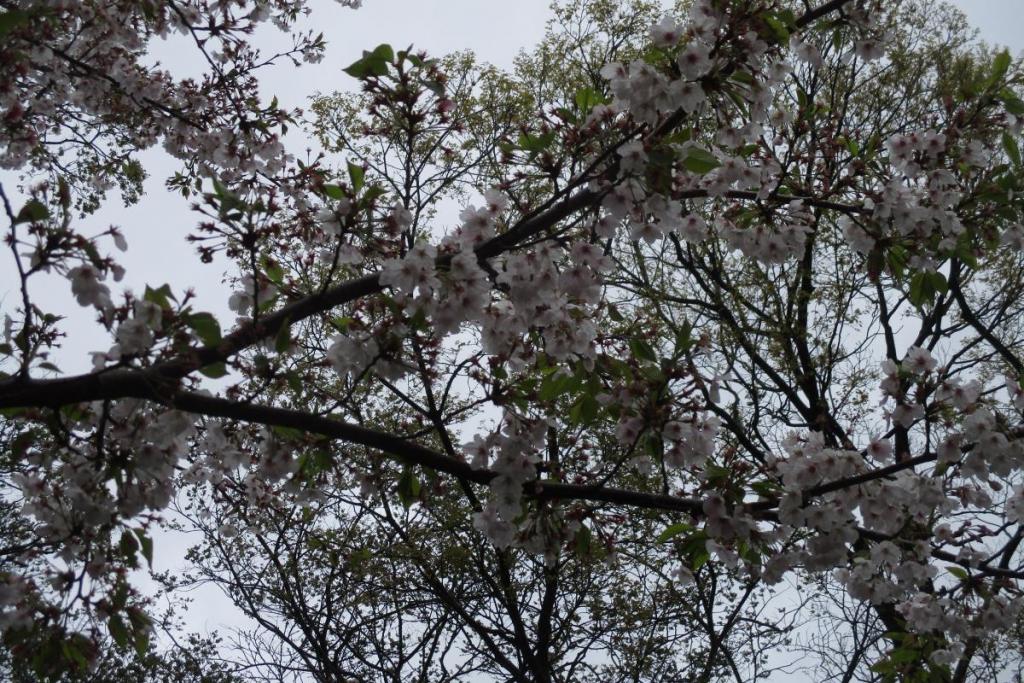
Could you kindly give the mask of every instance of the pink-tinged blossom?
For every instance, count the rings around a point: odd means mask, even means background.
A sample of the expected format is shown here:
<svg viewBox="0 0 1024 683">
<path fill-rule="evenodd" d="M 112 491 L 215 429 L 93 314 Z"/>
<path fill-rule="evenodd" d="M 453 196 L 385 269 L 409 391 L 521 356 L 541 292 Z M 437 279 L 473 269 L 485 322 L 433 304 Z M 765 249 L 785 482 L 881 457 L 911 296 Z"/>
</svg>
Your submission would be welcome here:
<svg viewBox="0 0 1024 683">
<path fill-rule="evenodd" d="M 326 206 L 322 208 L 317 212 L 316 217 L 317 221 L 326 234 L 333 236 L 338 236 L 342 234 L 343 230 L 343 220 L 351 211 L 351 202 L 348 198 L 343 198 L 331 206 Z"/>
<path fill-rule="evenodd" d="M 493 446 L 492 439 L 478 434 L 474 436 L 472 441 L 462 445 L 463 451 L 471 457 L 470 465 L 473 469 L 482 470 L 487 469 L 489 465 L 491 450 Z"/>
<path fill-rule="evenodd" d="M 112 229 L 111 235 L 118 250 L 122 252 L 127 251 L 128 245 L 123 233 L 116 229 Z"/>
<path fill-rule="evenodd" d="M 1004 229 L 1000 236 L 1000 243 L 1016 251 L 1024 251 L 1024 227 L 1019 223 L 1014 223 Z"/>
<path fill-rule="evenodd" d="M 381 352 L 375 339 L 366 334 L 354 335 L 356 336 L 340 335 L 336 336 L 327 351 L 326 358 L 329 363 L 340 375 L 357 377 L 373 364 Z"/>
<path fill-rule="evenodd" d="M 928 350 L 922 347 L 915 346 L 909 349 L 901 364 L 902 368 L 915 375 L 924 375 L 934 370 L 937 366 L 937 362 Z"/>
<path fill-rule="evenodd" d="M 648 244 L 652 244 L 656 241 L 664 238 L 664 232 L 659 224 L 649 220 L 631 221 L 630 228 L 630 240 L 635 242 L 642 240 Z"/>
<path fill-rule="evenodd" d="M 436 248 L 425 242 L 418 242 L 408 253 L 404 258 L 390 260 L 385 263 L 381 271 L 380 278 L 381 285 L 393 288 L 397 292 L 411 297 L 418 292 L 422 296 L 428 297 L 440 287 L 440 283 L 436 275 Z"/>
<path fill-rule="evenodd" d="M 623 81 L 628 79 L 629 74 L 628 69 L 624 64 L 617 62 L 612 62 L 602 67 L 599 72 L 600 75 L 607 80 L 612 81 Z"/>
<path fill-rule="evenodd" d="M 1004 376 L 1005 386 L 1015 407 L 1019 410 L 1024 410 L 1024 388 L 1019 380 L 1011 375 Z"/>
<path fill-rule="evenodd" d="M 691 213 L 682 218 L 681 224 L 677 231 L 680 237 L 686 241 L 692 243 L 699 243 L 710 237 L 710 232 L 704 219 L 698 214 Z"/>
<path fill-rule="evenodd" d="M 261 306 L 270 301 L 277 295 L 277 288 L 269 283 L 262 283 L 258 290 L 255 289 L 255 282 L 252 276 L 244 276 L 240 282 L 240 289 L 235 291 L 229 299 L 228 305 L 230 309 L 242 315 L 248 315 L 252 310 L 255 304 Z"/>
<path fill-rule="evenodd" d="M 80 306 L 93 306 L 98 309 L 105 310 L 111 306 L 110 293 L 109 288 L 102 283 L 103 277 L 99 270 L 90 264 L 84 264 L 69 270 L 67 276 L 71 280 L 72 292 Z"/>
<path fill-rule="evenodd" d="M 667 100 L 670 107 L 674 109 L 677 108 L 681 109 L 687 113 L 695 113 L 705 101 L 707 97 L 705 92 L 699 82 L 678 80 L 671 83 L 668 88 L 667 95 Z"/>
<path fill-rule="evenodd" d="M 925 132 L 921 137 L 919 145 L 921 150 L 924 155 L 934 160 L 944 153 L 946 148 L 946 138 L 945 134 L 930 130 Z"/>
<path fill-rule="evenodd" d="M 991 153 L 980 140 L 972 140 L 967 142 L 961 153 L 960 162 L 972 167 L 980 167 L 984 165 Z"/>
<path fill-rule="evenodd" d="M 414 218 L 413 213 L 408 209 L 402 205 L 396 203 L 385 219 L 385 226 L 389 235 L 393 236 L 397 236 L 408 230 L 412 225 Z"/>
<path fill-rule="evenodd" d="M 867 255 L 875 248 L 876 240 L 869 233 L 847 216 L 843 216 L 838 223 L 839 227 L 842 229 L 843 235 L 846 241 L 853 250 L 861 254 Z"/>
<path fill-rule="evenodd" d="M 478 209 L 474 206 L 468 206 L 462 210 L 459 217 L 461 222 L 457 239 L 458 243 L 473 248 L 494 236 L 494 213 L 486 207 Z"/>
<path fill-rule="evenodd" d="M 924 407 L 918 404 L 910 404 L 900 403 L 891 410 L 890 417 L 894 423 L 904 428 L 910 428 L 914 422 L 924 417 L 925 413 Z"/>
<path fill-rule="evenodd" d="M 645 425 L 643 418 L 624 416 L 619 419 L 616 430 L 616 435 L 618 442 L 626 447 L 635 443 Z"/>
<path fill-rule="evenodd" d="M 663 48 L 672 48 L 678 43 L 682 35 L 682 26 L 677 23 L 671 16 L 666 15 L 656 24 L 649 29 L 649 33 L 652 43 L 657 46 Z"/>
<path fill-rule="evenodd" d="M 354 265 L 363 262 L 363 256 L 360 250 L 356 245 L 349 243 L 343 243 L 321 250 L 318 254 L 318 260 L 322 263 L 329 266 L 340 265 Z"/>
<path fill-rule="evenodd" d="M 515 529 L 513 525 L 499 517 L 497 507 L 493 502 L 488 502 L 481 511 L 473 515 L 473 522 L 474 528 L 483 533 L 497 548 L 502 549 L 509 547 L 514 539 Z"/>
<path fill-rule="evenodd" d="M 1024 524 L 1024 486 L 1018 485 L 1013 487 L 1012 494 L 1008 497 L 1005 516 L 1008 522 L 1018 524 Z"/>
<path fill-rule="evenodd" d="M 677 63 L 683 76 L 691 81 L 701 78 L 710 71 L 712 64 L 710 56 L 710 47 L 701 40 L 692 40 L 681 50 L 677 58 Z"/>
<path fill-rule="evenodd" d="M 884 56 L 885 52 L 884 46 L 880 41 L 872 39 L 855 40 L 854 48 L 855 54 L 861 59 L 868 62 L 876 60 Z"/>
<path fill-rule="evenodd" d="M 711 0 L 698 0 L 690 7 L 690 17 L 696 29 L 708 34 L 710 34 L 722 26 L 725 21 L 725 17 Z"/>
<path fill-rule="evenodd" d="M 470 249 L 466 249 L 453 256 L 450 266 L 448 282 L 443 286 L 440 294 L 431 312 L 431 318 L 436 331 L 442 335 L 457 331 L 464 322 L 481 320 L 490 299 L 490 285 L 485 272 L 480 266 L 476 254 Z"/>
<path fill-rule="evenodd" d="M 133 355 L 145 352 L 152 346 L 154 340 L 152 331 L 148 328 L 143 320 L 132 318 L 120 324 L 116 333 L 116 338 L 120 348 L 120 352 L 125 355 Z"/>
<path fill-rule="evenodd" d="M 673 579 L 681 586 L 688 586 L 694 583 L 695 579 L 694 575 L 690 568 L 684 564 L 680 564 L 672 572 Z"/>
<path fill-rule="evenodd" d="M 941 382 L 935 393 L 935 400 L 951 404 L 958 410 L 964 411 L 976 404 L 980 397 L 982 389 L 981 383 L 975 380 L 964 383 L 956 379 L 947 379 Z"/>
<path fill-rule="evenodd" d="M 793 34 L 790 38 L 789 46 L 797 58 L 815 68 L 821 68 L 823 64 L 823 60 L 820 50 L 814 45 L 807 41 L 797 34 Z"/>
<path fill-rule="evenodd" d="M 490 188 L 484 192 L 484 197 L 486 208 L 492 215 L 496 216 L 506 210 L 509 204 L 509 199 L 507 195 L 501 191 L 495 188 Z"/>
<path fill-rule="evenodd" d="M 625 143 L 618 148 L 617 153 L 621 160 L 620 167 L 623 173 L 643 173 L 647 159 L 647 155 L 645 151 L 643 142 L 635 140 Z"/>
<path fill-rule="evenodd" d="M 867 455 L 876 461 L 882 463 L 888 463 L 892 461 L 893 448 L 891 444 L 888 440 L 879 438 L 873 438 L 866 449 Z"/>
</svg>

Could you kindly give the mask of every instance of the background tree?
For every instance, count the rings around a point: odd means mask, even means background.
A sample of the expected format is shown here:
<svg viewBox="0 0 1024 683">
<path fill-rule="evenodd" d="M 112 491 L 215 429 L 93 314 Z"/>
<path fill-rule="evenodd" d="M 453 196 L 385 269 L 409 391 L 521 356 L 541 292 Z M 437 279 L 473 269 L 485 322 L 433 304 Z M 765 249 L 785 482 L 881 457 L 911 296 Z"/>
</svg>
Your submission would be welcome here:
<svg viewBox="0 0 1024 683">
<path fill-rule="evenodd" d="M 4 637 L 13 652 L 59 652 L 47 663 L 82 673 L 94 666 L 104 626 L 118 644 L 145 652 L 153 622 L 127 574 L 152 558 L 152 529 L 173 499 L 204 534 L 196 580 L 218 583 L 257 623 L 239 642 L 248 670 L 264 677 L 459 679 L 474 674 L 517 680 L 753 679 L 770 669 L 763 657 L 791 625 L 765 616 L 765 599 L 784 576 L 796 577 L 810 604 L 822 604 L 831 574 L 864 609 L 827 608 L 856 640 L 854 655 L 835 662 L 844 676 L 890 680 L 980 680 L 1002 665 L 984 645 L 1013 633 L 1021 605 L 1020 359 L 1015 310 L 1020 243 L 1020 74 L 1007 54 L 974 49 L 957 17 L 937 4 L 834 1 L 820 5 L 702 1 L 660 18 L 654 5 L 583 2 L 556 7 L 555 31 L 507 77 L 462 55 L 439 61 L 381 44 L 345 70 L 364 84 L 362 97 L 322 97 L 315 106 L 324 155 L 298 162 L 275 138 L 289 117 L 256 97 L 249 25 L 273 14 L 284 28 L 302 7 L 173 2 L 89 12 L 7 9 L 10 59 L 24 66 L 19 95 L 76 99 L 38 82 L 66 36 L 119 21 L 123 53 L 70 75 L 119 107 L 86 110 L 85 122 L 110 116 L 129 129 L 138 116 L 155 125 L 132 149 L 163 139 L 187 165 L 172 186 L 201 196 L 204 219 L 192 236 L 204 261 L 223 257 L 239 269 L 233 332 L 167 285 L 115 299 L 105 279 L 119 267 L 96 249 L 115 229 L 88 240 L 73 230 L 72 195 L 84 181 L 41 152 L 31 158 L 52 177 L 19 211 L 6 204 L 22 297 L 7 326 L 8 379 L 0 380 L 0 406 L 13 421 L 15 488 L 36 540 L 4 577 Z M 93 308 L 115 342 L 85 375 L 45 378 L 61 320 L 33 305 L 29 282 L 46 268 L 67 276 L 78 304 Z M 237 69 L 225 72 L 214 57 L 202 95 L 140 67 L 142 86 L 110 69 L 143 58 L 146 37 L 177 26 L 205 51 L 213 40 Z M 35 12 L 55 28 L 47 48 L 28 25 Z M 442 201 L 467 203 L 454 227 L 443 229 Z M 5 139 L 15 164 L 27 163 L 20 128 Z M 195 113 L 167 103 L 183 94 L 196 99 Z"/>
</svg>

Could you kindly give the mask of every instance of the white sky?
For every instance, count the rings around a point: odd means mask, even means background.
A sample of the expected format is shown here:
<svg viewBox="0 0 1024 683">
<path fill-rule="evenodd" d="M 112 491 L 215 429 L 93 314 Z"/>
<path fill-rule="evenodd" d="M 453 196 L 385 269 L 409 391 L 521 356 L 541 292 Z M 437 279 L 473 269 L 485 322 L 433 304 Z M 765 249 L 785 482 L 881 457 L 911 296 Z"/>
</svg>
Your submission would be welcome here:
<svg viewBox="0 0 1024 683">
<path fill-rule="evenodd" d="M 275 95 L 286 106 L 305 107 L 313 94 L 357 87 L 356 81 L 341 70 L 382 41 L 401 49 L 410 45 L 436 55 L 463 49 L 473 50 L 482 60 L 508 68 L 519 50 L 534 45 L 543 35 L 550 0 L 521 0 L 511 3 L 476 0 L 365 0 L 363 8 L 353 11 L 326 0 L 311 2 L 314 11 L 299 27 L 325 33 L 329 46 L 323 62 L 296 70 L 286 63 L 265 70 L 261 87 L 266 100 Z M 229 293 L 222 284 L 223 262 L 202 266 L 184 237 L 198 221 L 185 199 L 164 190 L 163 181 L 177 168 L 176 163 L 158 148 L 141 155 L 150 176 L 145 184 L 145 196 L 139 204 L 125 208 L 115 201 L 84 222 L 83 233 L 95 234 L 112 224 L 122 227 L 131 248 L 123 260 L 128 272 L 122 286 L 139 291 L 146 285 L 169 283 L 176 292 L 193 286 L 196 310 L 210 310 L 227 323 L 232 317 L 225 306 Z M 94 313 L 73 304 L 68 283 L 62 278 L 34 278 L 33 297 L 43 308 L 67 314 L 73 335 L 57 357 L 61 370 L 72 372 L 88 370 L 88 352 L 109 348 L 110 340 L 94 322 Z M 1024 52 L 1022 29 L 1024 0 L 955 0 L 979 29 L 986 42 L 1008 45 L 1015 54 Z M 175 44 L 157 48 L 156 57 L 178 73 L 196 68 L 198 60 Z M 17 305 L 16 279 L 8 260 L 0 270 L 0 312 Z M 258 38 L 267 54 L 290 45 L 278 32 L 269 30 Z M 0 172 L 0 181 L 11 195 L 16 184 L 10 172 Z M 293 134 L 288 142 L 293 153 L 303 154 L 304 141 Z"/>
<path fill-rule="evenodd" d="M 289 64 L 267 70 L 262 90 L 267 100 L 275 94 L 284 105 L 304 106 L 311 94 L 355 87 L 355 81 L 340 70 L 360 57 L 362 51 L 385 41 L 400 49 L 412 45 L 436 55 L 462 49 L 474 50 L 482 60 L 509 68 L 517 51 L 534 45 L 543 35 L 550 0 L 517 0 L 513 2 L 489 2 L 482 0 L 366 0 L 363 8 L 353 11 L 324 0 L 313 0 L 314 12 L 304 25 L 324 33 L 329 43 L 324 62 L 295 71 Z M 214 311 L 228 328 L 227 289 L 220 283 L 224 264 L 201 265 L 183 238 L 197 221 L 181 196 L 167 194 L 162 184 L 176 166 L 162 151 L 150 151 L 142 158 L 151 175 L 146 184 L 146 197 L 135 207 L 123 208 L 114 203 L 86 221 L 85 234 L 99 232 L 112 223 L 122 227 L 128 240 L 126 285 L 140 292 L 145 284 L 158 285 L 168 281 L 176 291 L 191 285 L 197 291 L 197 309 Z M 69 284 L 61 278 L 50 278 L 32 292 L 43 307 L 67 313 L 73 335 L 57 363 L 66 371 L 88 370 L 88 351 L 105 350 L 111 342 L 92 322 L 94 314 L 71 303 Z M 986 42 L 1007 45 L 1015 55 L 1024 52 L 1024 0 L 956 0 Z M 188 617 L 190 628 L 201 630 L 220 628 L 238 621 L 229 615 L 237 614 L 230 603 L 214 591 L 202 591 Z M 8 256 L 3 256 L 0 265 L 0 315 L 17 305 L 16 282 Z M 184 555 L 183 539 L 157 539 L 157 568 L 178 569 Z M 175 67 L 182 59 L 177 49 L 157 56 Z M 0 180 L 10 195 L 15 183 L 11 173 L 0 173 Z M 267 33 L 268 51 L 286 43 Z M 301 145 L 292 147 L 292 153 L 302 153 Z"/>
</svg>

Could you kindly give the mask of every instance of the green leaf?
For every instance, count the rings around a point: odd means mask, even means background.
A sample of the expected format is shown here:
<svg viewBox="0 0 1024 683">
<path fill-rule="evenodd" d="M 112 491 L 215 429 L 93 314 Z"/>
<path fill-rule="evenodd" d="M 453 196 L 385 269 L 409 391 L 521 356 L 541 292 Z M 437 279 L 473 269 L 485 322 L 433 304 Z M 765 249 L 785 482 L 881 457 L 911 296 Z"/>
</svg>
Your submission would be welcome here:
<svg viewBox="0 0 1024 683">
<path fill-rule="evenodd" d="M 908 294 L 908 299 L 914 306 L 919 307 L 932 304 L 937 293 L 944 293 L 948 291 L 948 284 L 943 273 L 924 271 L 918 271 L 911 278 Z"/>
<path fill-rule="evenodd" d="M 993 61 L 992 72 L 986 83 L 986 89 L 1000 83 L 1006 75 L 1011 64 L 1011 57 L 1008 50 L 1003 50 L 996 55 Z"/>
<path fill-rule="evenodd" d="M 692 323 L 685 319 L 675 333 L 676 354 L 681 355 L 690 349 L 693 343 L 692 333 L 693 329 Z"/>
<path fill-rule="evenodd" d="M 534 155 L 544 151 L 554 140 L 556 134 L 552 131 L 536 135 L 528 133 L 521 133 L 518 139 L 518 146 Z"/>
<path fill-rule="evenodd" d="M 796 16 L 792 10 L 788 9 L 781 9 L 776 14 L 779 20 L 783 22 L 788 29 L 792 31 L 797 29 Z"/>
<path fill-rule="evenodd" d="M 144 530 L 140 528 L 141 529 L 134 529 L 134 533 L 138 538 L 139 543 L 141 547 L 141 551 L 149 566 L 152 570 L 153 556 L 153 542 L 151 538 L 147 536 Z"/>
<path fill-rule="evenodd" d="M 330 322 L 331 326 L 336 330 L 343 333 L 347 331 L 349 327 L 354 321 L 352 317 L 339 316 L 331 319 Z"/>
<path fill-rule="evenodd" d="M 596 106 L 605 102 L 605 98 L 598 92 L 590 88 L 582 88 L 575 93 L 574 100 L 577 108 L 583 113 L 588 113 Z"/>
<path fill-rule="evenodd" d="M 651 346 L 645 341 L 639 338 L 634 338 L 629 339 L 629 347 L 634 357 L 653 362 L 657 360 L 657 356 Z"/>
<path fill-rule="evenodd" d="M 442 99 L 445 97 L 445 91 L 443 83 L 434 79 L 421 79 L 420 83 L 436 95 L 437 98 Z"/>
<path fill-rule="evenodd" d="M 581 557 L 586 557 L 590 555 L 592 546 L 592 533 L 586 524 L 582 524 L 574 537 L 574 551 Z"/>
<path fill-rule="evenodd" d="M 954 576 L 962 580 L 967 580 L 969 576 L 968 572 L 962 567 L 953 566 L 951 567 L 947 567 L 947 571 Z"/>
<path fill-rule="evenodd" d="M 277 335 L 275 337 L 275 343 L 274 348 L 277 353 L 285 353 L 291 345 L 292 341 L 290 334 L 290 320 L 286 319 L 278 331 Z"/>
<path fill-rule="evenodd" d="M 840 52 L 842 47 L 843 40 L 842 31 L 837 29 L 833 31 L 832 36 L 832 44 L 834 52 Z"/>
<path fill-rule="evenodd" d="M 594 421 L 598 414 L 600 406 L 595 397 L 589 393 L 584 393 L 573 405 L 570 410 L 570 421 L 574 424 L 590 424 Z"/>
<path fill-rule="evenodd" d="M 137 567 L 137 561 L 136 556 L 139 549 L 139 544 L 135 537 L 126 530 L 121 537 L 118 546 L 118 551 L 125 559 L 128 564 L 132 567 Z"/>
<path fill-rule="evenodd" d="M 640 370 L 643 377 L 644 377 L 654 384 L 659 384 L 664 382 L 666 378 L 664 373 L 660 367 L 653 365 L 644 365 Z"/>
<path fill-rule="evenodd" d="M 115 586 L 115 590 L 111 598 L 111 603 L 114 611 L 123 609 L 127 602 L 128 596 L 128 586 L 122 577 Z"/>
<path fill-rule="evenodd" d="M 130 639 L 130 635 L 127 626 L 121 617 L 117 614 L 112 614 L 108 620 L 108 629 L 116 645 L 121 648 L 126 647 Z"/>
<path fill-rule="evenodd" d="M 785 23 L 774 15 L 770 14 L 764 15 L 764 19 L 778 43 L 784 43 L 789 40 L 790 33 Z"/>
<path fill-rule="evenodd" d="M 889 655 L 889 660 L 895 663 L 909 663 L 918 661 L 921 659 L 922 653 L 916 649 L 904 648 L 896 648 Z"/>
<path fill-rule="evenodd" d="M 370 560 L 373 556 L 371 551 L 367 547 L 353 552 L 348 557 L 348 564 L 351 569 L 355 570 Z"/>
<path fill-rule="evenodd" d="M 698 550 L 689 555 L 691 569 L 695 572 L 707 563 L 710 559 L 710 555 L 704 546 L 704 542 L 702 539 L 700 551 Z"/>
<path fill-rule="evenodd" d="M 225 363 L 219 362 L 199 368 L 199 372 L 205 376 L 213 379 L 217 379 L 227 375 L 227 371 Z"/>
<path fill-rule="evenodd" d="M 262 264 L 264 273 L 270 281 L 276 285 L 281 285 L 284 277 L 284 270 L 276 261 L 268 257 L 264 257 L 262 260 Z"/>
<path fill-rule="evenodd" d="M 146 630 L 136 630 L 134 644 L 136 652 L 140 657 L 145 655 L 149 648 L 150 639 L 148 629 Z"/>
<path fill-rule="evenodd" d="M 36 222 L 44 220 L 50 216 L 47 207 L 37 200 L 31 200 L 24 205 L 17 215 L 14 222 L 16 224 Z"/>
<path fill-rule="evenodd" d="M 381 196 L 386 195 L 386 189 L 379 185 L 375 184 L 369 186 L 364 193 L 359 206 L 368 206 Z"/>
<path fill-rule="evenodd" d="M 406 467 L 401 474 L 398 484 L 398 496 L 403 505 L 408 508 L 419 499 L 421 488 L 421 484 L 412 467 Z"/>
<path fill-rule="evenodd" d="M 744 70 L 737 70 L 731 74 L 729 79 L 747 85 L 752 85 L 754 82 L 754 78 L 752 74 Z"/>
<path fill-rule="evenodd" d="M 409 50 L 399 52 L 398 56 L 401 61 L 407 60 L 416 67 L 424 67 L 425 61 L 417 55 L 410 52 L 412 48 L 410 46 Z"/>
<path fill-rule="evenodd" d="M 378 59 L 382 59 L 388 62 L 394 62 L 395 57 L 394 52 L 391 46 L 387 44 L 381 44 L 373 51 L 372 56 Z"/>
<path fill-rule="evenodd" d="M 708 482 L 715 482 L 728 480 L 732 473 L 731 469 L 726 467 L 715 465 L 709 465 L 705 468 L 704 472 Z"/>
<path fill-rule="evenodd" d="M 305 432 L 297 428 L 278 425 L 271 426 L 271 431 L 276 435 L 286 440 L 302 440 L 305 436 Z"/>
<path fill-rule="evenodd" d="M 21 25 L 28 23 L 30 16 L 28 12 L 20 10 L 11 10 L 0 13 L 0 38 Z"/>
<path fill-rule="evenodd" d="M 1016 116 L 1024 116 L 1024 102 L 1011 90 L 1007 88 L 1000 91 L 998 98 L 1003 104 L 1008 112 Z"/>
<path fill-rule="evenodd" d="M 691 525 L 684 523 L 677 523 L 667 527 L 661 532 L 657 538 L 658 543 L 663 543 L 668 541 L 682 533 L 688 533 L 694 530 Z"/>
<path fill-rule="evenodd" d="M 716 168 L 720 165 L 718 159 L 708 151 L 698 147 L 692 147 L 687 151 L 687 155 L 683 160 L 683 165 L 688 171 L 702 175 L 707 173 Z"/>
<path fill-rule="evenodd" d="M 195 332 L 196 336 L 207 346 L 215 346 L 219 345 L 222 339 L 222 333 L 219 323 L 211 313 L 205 312 L 200 312 L 189 315 L 186 320 L 186 325 Z"/>
<path fill-rule="evenodd" d="M 697 530 L 686 539 L 683 546 L 683 552 L 688 556 L 694 556 L 706 551 L 706 542 L 709 538 L 705 530 Z"/>
<path fill-rule="evenodd" d="M 538 392 L 538 398 L 542 401 L 550 401 L 555 399 L 576 389 L 580 386 L 580 380 L 574 375 L 563 372 L 555 372 L 550 374 L 542 381 L 541 386 Z"/>
<path fill-rule="evenodd" d="M 329 198 L 335 200 L 340 200 L 344 198 L 345 194 L 343 190 L 340 186 L 332 184 L 325 184 L 322 188 L 323 194 Z"/>
<path fill-rule="evenodd" d="M 347 166 L 352 186 L 354 192 L 357 193 L 361 190 L 364 184 L 365 170 L 361 165 L 358 165 L 348 161 Z"/>
<path fill-rule="evenodd" d="M 146 286 L 144 294 L 144 300 L 158 305 L 162 308 L 170 308 L 170 301 L 176 301 L 168 284 L 164 284 L 156 290 Z"/>
<path fill-rule="evenodd" d="M 1003 147 L 1008 156 L 1015 166 L 1020 167 L 1021 165 L 1021 153 L 1018 144 L 1014 137 L 1007 132 L 1004 132 L 1002 136 L 1002 141 Z"/>
<path fill-rule="evenodd" d="M 972 269 L 976 269 L 980 266 L 973 247 L 971 239 L 969 234 L 965 233 L 958 238 L 955 250 L 956 256 Z"/>
<path fill-rule="evenodd" d="M 908 256 L 906 251 L 903 247 L 895 246 L 889 249 L 886 253 L 886 261 L 890 272 L 896 279 L 901 280 L 904 275 L 908 261 Z"/>
<path fill-rule="evenodd" d="M 140 609 L 136 608 L 128 608 L 127 613 L 134 632 L 134 644 L 136 652 L 141 656 L 145 654 L 149 646 L 149 639 L 150 621 L 146 614 Z"/>
<path fill-rule="evenodd" d="M 77 666 L 79 670 L 84 671 L 90 667 L 87 659 L 84 655 L 79 647 L 79 643 L 71 639 L 61 642 L 61 650 L 66 660 L 72 662 Z"/>
<path fill-rule="evenodd" d="M 342 71 L 360 80 L 364 80 L 369 77 L 374 76 L 380 77 L 386 75 L 388 70 L 388 65 L 394 61 L 394 52 L 389 44 L 381 44 L 371 52 L 364 51 L 362 58 Z"/>
<path fill-rule="evenodd" d="M 762 496 L 769 497 L 776 495 L 779 491 L 778 485 L 770 481 L 758 481 L 751 484 L 751 489 L 755 492 Z"/>
</svg>

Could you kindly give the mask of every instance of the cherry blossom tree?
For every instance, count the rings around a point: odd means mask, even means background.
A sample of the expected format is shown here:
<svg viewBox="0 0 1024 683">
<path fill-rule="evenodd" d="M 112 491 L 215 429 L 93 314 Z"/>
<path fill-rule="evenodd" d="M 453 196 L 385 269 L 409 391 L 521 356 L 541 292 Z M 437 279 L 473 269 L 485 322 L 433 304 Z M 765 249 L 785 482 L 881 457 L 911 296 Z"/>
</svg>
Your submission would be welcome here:
<svg viewBox="0 0 1024 683">
<path fill-rule="evenodd" d="M 772 669 L 763 659 L 804 616 L 770 617 L 764 601 L 792 585 L 821 597 L 847 592 L 826 614 L 851 628 L 857 652 L 832 658 L 846 679 L 981 681 L 1004 665 L 987 651 L 1019 634 L 1024 531 L 1024 361 L 1021 333 L 1021 71 L 1008 54 L 975 47 L 956 12 L 933 2 L 695 0 L 666 13 L 657 4 L 586 1 L 559 5 L 547 40 L 507 75 L 459 56 L 441 59 L 380 44 L 346 69 L 363 94 L 317 99 L 312 127 L 323 153 L 294 157 L 280 139 L 301 117 L 259 96 L 259 68 L 274 61 L 316 61 L 325 38 L 299 34 L 291 52 L 262 56 L 250 37 L 267 20 L 286 32 L 307 9 L 302 1 L 178 0 L 0 2 L 4 78 L 0 160 L 25 174 L 27 202 L 4 191 L 9 258 L 20 292 L 5 308 L 0 407 L 3 412 L 5 503 L 17 506 L 0 568 L 0 632 L 13 660 L 51 677 L 96 671 L 105 638 L 145 656 L 155 627 L 151 605 L 130 574 L 153 560 L 157 529 L 174 515 L 203 531 L 192 579 L 220 584 L 258 627 L 237 643 L 255 676 L 307 675 L 316 680 L 578 680 L 755 679 Z M 90 216 L 114 185 L 132 202 L 144 175 L 137 153 L 159 143 L 182 164 L 168 187 L 194 199 L 202 218 L 190 236 L 201 262 L 230 267 L 237 289 L 223 298 L 236 320 L 195 309 L 194 295 L 153 281 L 142 293 L 118 288 L 130 252 L 117 228 L 89 232 Z M 55 351 L 69 331 L 37 302 L 38 283 L 54 275 L 66 281 L 68 306 L 87 307 L 111 339 L 84 374 L 61 373 Z M 202 79 L 179 79 L 147 59 L 151 42 L 177 32 L 207 63 Z"/>
</svg>

